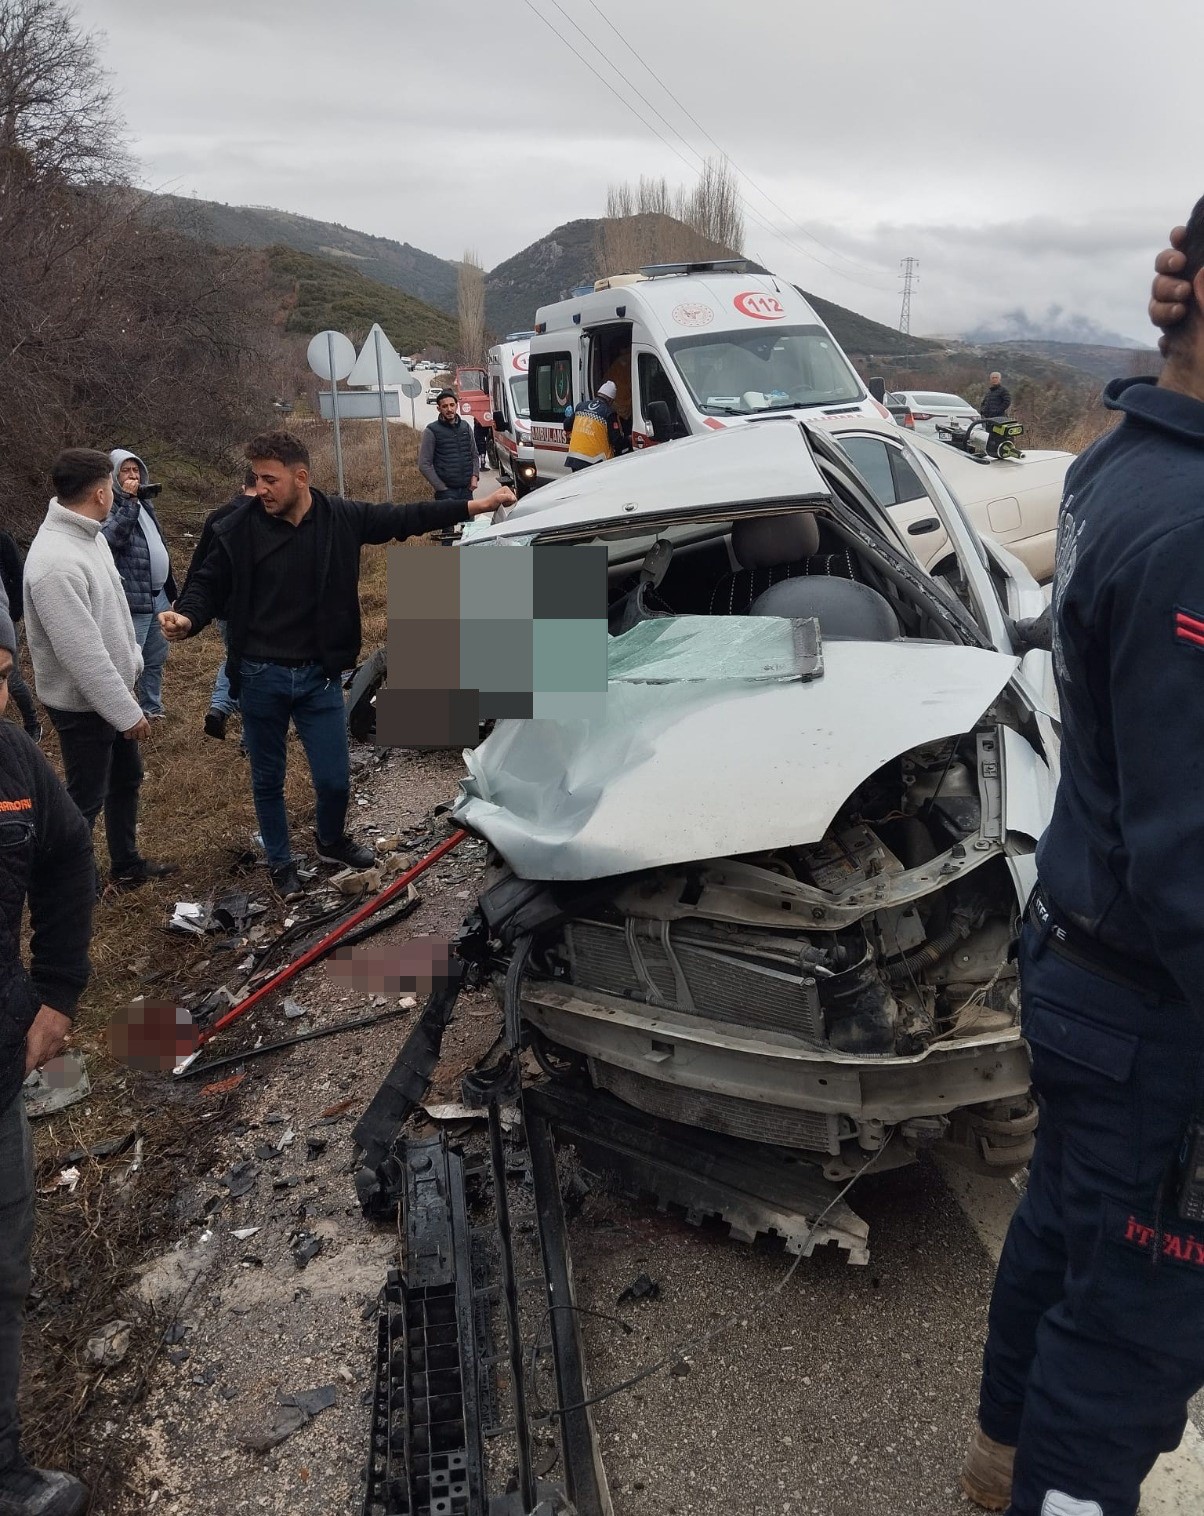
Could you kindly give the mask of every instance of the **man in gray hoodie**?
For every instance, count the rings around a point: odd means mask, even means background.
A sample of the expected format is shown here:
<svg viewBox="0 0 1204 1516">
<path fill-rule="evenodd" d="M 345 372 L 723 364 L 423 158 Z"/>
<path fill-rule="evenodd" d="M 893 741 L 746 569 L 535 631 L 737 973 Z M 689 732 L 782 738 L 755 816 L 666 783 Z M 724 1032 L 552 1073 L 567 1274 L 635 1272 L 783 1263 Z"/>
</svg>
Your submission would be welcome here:
<svg viewBox="0 0 1204 1516">
<path fill-rule="evenodd" d="M 101 529 L 112 504 L 111 468 L 104 454 L 81 448 L 60 453 L 51 471 L 57 493 L 30 547 L 25 566 L 25 621 L 37 692 L 58 734 L 69 793 L 91 827 L 103 807 L 113 881 L 118 888 L 130 888 L 174 872 L 174 866 L 151 862 L 140 855 L 137 838 L 139 792 L 143 774 L 138 744 L 149 734 L 148 722 L 132 692 L 143 664 L 122 582 Z"/>
<path fill-rule="evenodd" d="M 162 676 L 169 649 L 158 622 L 158 613 L 169 608 L 177 595 L 166 544 L 150 498 L 159 487 L 150 485 L 149 471 L 141 458 L 126 449 L 113 449 L 109 455 L 112 467 L 113 506 L 102 528 L 121 578 L 133 620 L 135 634 L 143 656 L 143 671 L 135 691 L 143 712 L 150 720 L 163 719 Z"/>
</svg>

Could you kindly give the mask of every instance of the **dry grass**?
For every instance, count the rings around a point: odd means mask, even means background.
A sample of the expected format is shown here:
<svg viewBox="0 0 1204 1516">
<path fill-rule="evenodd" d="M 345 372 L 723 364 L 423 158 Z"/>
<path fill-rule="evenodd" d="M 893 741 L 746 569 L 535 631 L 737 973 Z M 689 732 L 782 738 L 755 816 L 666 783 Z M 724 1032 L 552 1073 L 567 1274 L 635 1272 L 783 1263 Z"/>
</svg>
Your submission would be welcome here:
<svg viewBox="0 0 1204 1516">
<path fill-rule="evenodd" d="M 220 970 L 202 971 L 206 944 L 164 930 L 172 902 L 231 886 L 231 870 L 256 829 L 247 762 L 238 753 L 236 736 L 222 744 L 202 736 L 202 722 L 223 648 L 215 629 L 171 648 L 163 685 L 168 720 L 155 724 L 145 745 L 139 843 L 147 856 L 179 863 L 182 872 L 161 885 L 106 899 L 98 907 L 92 948 L 93 976 L 78 1013 L 76 1042 L 86 1053 L 94 1091 L 90 1101 L 37 1124 L 40 1183 L 57 1172 L 62 1154 L 136 1125 L 144 1143 L 142 1170 L 124 1189 L 109 1183 L 103 1164 L 85 1160 L 77 1193 L 60 1192 L 39 1199 L 35 1262 L 39 1290 L 26 1342 L 22 1395 L 28 1453 L 36 1459 L 73 1468 L 112 1499 L 122 1472 L 110 1465 L 97 1424 L 127 1415 L 156 1346 L 150 1332 L 137 1337 L 118 1379 L 86 1366 L 83 1353 L 90 1333 L 122 1313 L 118 1294 L 130 1281 L 132 1268 L 175 1242 L 172 1199 L 203 1159 L 195 1150 L 195 1096 L 164 1078 L 130 1075 L 109 1058 L 103 1032 L 113 1013 L 142 992 L 162 997 L 220 980 Z M 166 484 L 159 508 L 177 569 L 185 568 L 204 515 L 234 492 L 242 465 L 233 459 L 228 480 L 208 476 L 178 458 L 160 470 Z M 346 493 L 357 498 L 385 498 L 378 426 L 365 422 L 344 427 Z M 380 645 L 386 630 L 385 548 L 364 550 L 361 583 L 365 649 Z M 416 470 L 417 436 L 406 427 L 390 429 L 395 499 L 425 499 L 431 492 Z M 286 789 L 290 818 L 302 848 L 313 813 L 312 792 L 301 750 L 293 748 Z M 331 492 L 336 488 L 330 428 L 313 421 L 296 426 L 313 451 L 315 483 Z M 46 753 L 62 772 L 53 732 L 47 730 Z M 107 867 L 102 824 L 96 836 L 102 867 Z"/>
</svg>

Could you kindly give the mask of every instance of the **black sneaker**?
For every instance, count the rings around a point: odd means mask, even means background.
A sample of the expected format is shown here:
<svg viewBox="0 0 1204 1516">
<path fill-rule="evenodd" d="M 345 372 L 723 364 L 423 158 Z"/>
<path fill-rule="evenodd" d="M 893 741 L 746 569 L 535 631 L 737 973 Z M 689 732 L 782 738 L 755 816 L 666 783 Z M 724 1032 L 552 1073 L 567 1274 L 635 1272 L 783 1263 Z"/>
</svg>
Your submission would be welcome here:
<svg viewBox="0 0 1204 1516">
<path fill-rule="evenodd" d="M 357 842 L 347 834 L 330 844 L 323 844 L 315 835 L 317 857 L 322 861 L 359 870 L 371 867 L 377 860 L 373 850 Z"/>
<path fill-rule="evenodd" d="M 40 744 L 44 734 L 44 729 L 40 722 L 36 721 L 25 726 L 26 733 L 34 743 Z"/>
<path fill-rule="evenodd" d="M 210 737 L 219 740 L 225 740 L 228 718 L 227 714 L 215 708 L 211 708 L 206 714 L 203 725 L 205 734 Z"/>
<path fill-rule="evenodd" d="M 110 877 L 114 886 L 119 889 L 132 889 L 140 887 L 149 881 L 160 880 L 171 876 L 178 872 L 178 866 L 174 864 L 157 862 L 141 858 L 135 865 L 118 870 L 113 870 Z M 4 1515 L 0 1506 L 0 1516 Z"/>
<path fill-rule="evenodd" d="M 80 1516 L 88 1504 L 88 1490 L 79 1480 L 61 1471 L 35 1469 L 22 1458 L 14 1466 L 0 1474 L 0 1516 Z"/>
<path fill-rule="evenodd" d="M 290 862 L 281 866 L 269 869 L 269 876 L 272 887 L 277 896 L 285 903 L 302 898 L 305 893 L 304 886 L 294 864 Z"/>
</svg>

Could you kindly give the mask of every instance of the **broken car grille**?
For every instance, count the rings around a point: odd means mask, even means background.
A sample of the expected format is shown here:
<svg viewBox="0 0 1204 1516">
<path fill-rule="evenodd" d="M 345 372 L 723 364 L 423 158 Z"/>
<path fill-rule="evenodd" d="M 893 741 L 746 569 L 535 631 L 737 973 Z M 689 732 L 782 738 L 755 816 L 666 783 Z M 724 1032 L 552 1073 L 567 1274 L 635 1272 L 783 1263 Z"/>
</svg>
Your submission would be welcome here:
<svg viewBox="0 0 1204 1516">
<path fill-rule="evenodd" d="M 729 950 L 726 944 L 699 939 L 698 929 L 630 918 L 622 925 L 590 920 L 575 920 L 564 928 L 573 984 L 736 1026 L 784 1033 L 811 1042 L 824 1041 L 823 1020 L 815 980 L 792 966 L 786 950 L 778 948 L 779 968 Z"/>
<path fill-rule="evenodd" d="M 593 1083 L 640 1110 L 678 1122 L 762 1143 L 836 1154 L 840 1152 L 838 1117 L 746 1100 L 724 1094 L 704 1091 L 651 1079 L 596 1059 L 589 1060 Z"/>
</svg>

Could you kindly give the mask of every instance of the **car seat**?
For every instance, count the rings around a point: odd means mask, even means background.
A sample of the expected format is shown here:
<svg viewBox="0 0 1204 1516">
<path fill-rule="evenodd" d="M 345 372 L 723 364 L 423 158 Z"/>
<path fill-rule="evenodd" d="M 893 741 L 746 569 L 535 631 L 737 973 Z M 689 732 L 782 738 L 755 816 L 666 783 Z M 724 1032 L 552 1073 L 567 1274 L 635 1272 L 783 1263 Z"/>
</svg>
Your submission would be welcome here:
<svg viewBox="0 0 1204 1516">
<path fill-rule="evenodd" d="M 857 578 L 853 556 L 847 549 L 821 555 L 819 530 L 814 515 L 808 511 L 773 516 L 745 518 L 734 521 L 731 533 L 732 549 L 740 568 L 721 576 L 712 591 L 708 615 L 747 615 L 758 596 L 777 584 L 797 577 L 836 577 L 847 581 Z"/>
</svg>

